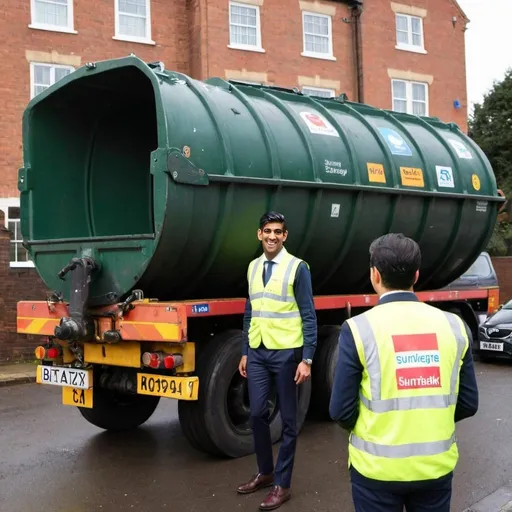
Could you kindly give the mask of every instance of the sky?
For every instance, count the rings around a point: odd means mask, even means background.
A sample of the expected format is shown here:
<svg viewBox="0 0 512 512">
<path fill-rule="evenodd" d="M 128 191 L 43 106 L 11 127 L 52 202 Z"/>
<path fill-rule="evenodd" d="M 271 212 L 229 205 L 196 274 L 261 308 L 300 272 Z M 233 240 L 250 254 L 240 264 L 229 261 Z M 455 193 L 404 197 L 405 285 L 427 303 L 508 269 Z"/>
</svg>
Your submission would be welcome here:
<svg viewBox="0 0 512 512">
<path fill-rule="evenodd" d="M 492 88 L 494 80 L 502 80 L 508 67 L 512 68 L 512 0 L 458 0 L 459 4 L 469 19 L 465 35 L 466 41 L 466 66 L 467 76 L 468 110 L 471 114 L 473 104 L 482 102 L 484 94 Z"/>
</svg>

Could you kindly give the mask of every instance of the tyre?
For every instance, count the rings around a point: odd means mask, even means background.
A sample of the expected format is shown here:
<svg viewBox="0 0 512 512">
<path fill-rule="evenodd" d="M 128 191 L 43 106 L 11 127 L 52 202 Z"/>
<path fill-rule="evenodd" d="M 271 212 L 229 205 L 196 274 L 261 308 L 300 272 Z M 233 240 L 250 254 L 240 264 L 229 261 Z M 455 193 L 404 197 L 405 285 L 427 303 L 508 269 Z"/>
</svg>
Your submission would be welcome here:
<svg viewBox="0 0 512 512">
<path fill-rule="evenodd" d="M 83 417 L 92 424 L 103 429 L 113 431 L 123 431 L 135 429 L 147 421 L 151 416 L 159 403 L 160 397 L 147 396 L 141 395 L 123 394 L 96 386 L 93 389 L 93 408 L 78 408 Z"/>
<path fill-rule="evenodd" d="M 199 377 L 199 396 L 197 401 L 179 401 L 178 407 L 181 426 L 185 436 L 195 448 L 207 453 L 235 458 L 254 453 L 254 446 L 250 424 L 250 413 L 247 380 L 240 375 L 238 369 L 242 344 L 242 331 L 230 330 L 216 336 L 208 342 L 197 364 L 197 373 Z M 278 410 L 275 390 L 271 390 L 269 399 L 271 440 L 274 443 L 280 439 L 282 430 L 281 418 Z M 301 429 L 305 419 L 311 394 L 311 384 L 309 382 L 299 386 L 299 401 L 297 419 L 297 428 Z"/>
<path fill-rule="evenodd" d="M 312 399 L 310 408 L 312 416 L 318 419 L 330 419 L 329 407 L 334 379 L 335 370 L 338 358 L 338 343 L 340 327 L 336 326 L 320 326 L 318 334 L 318 345 L 313 363 L 312 374 Z"/>
</svg>

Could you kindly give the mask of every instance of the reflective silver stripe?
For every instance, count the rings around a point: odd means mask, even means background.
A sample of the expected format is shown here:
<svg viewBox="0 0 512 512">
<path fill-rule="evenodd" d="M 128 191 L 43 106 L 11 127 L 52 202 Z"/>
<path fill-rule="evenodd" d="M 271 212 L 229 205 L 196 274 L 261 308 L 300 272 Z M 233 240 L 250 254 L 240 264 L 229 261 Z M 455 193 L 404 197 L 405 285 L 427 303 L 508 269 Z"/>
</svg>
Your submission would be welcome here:
<svg viewBox="0 0 512 512">
<path fill-rule="evenodd" d="M 355 448 L 375 456 L 390 458 L 404 458 L 414 456 L 425 456 L 441 454 L 449 450 L 456 441 L 456 437 L 454 433 L 450 439 L 446 440 L 430 442 L 416 443 L 397 445 L 383 445 L 363 440 L 352 433 L 350 437 L 350 443 Z"/>
<path fill-rule="evenodd" d="M 251 274 L 250 283 L 250 290 L 254 289 L 253 288 L 255 278 L 258 267 L 260 261 L 263 257 L 258 258 L 254 263 L 254 266 Z M 250 299 L 253 300 L 259 297 L 254 296 L 258 294 L 250 294 Z"/>
<path fill-rule="evenodd" d="M 370 380 L 372 400 L 380 400 L 381 392 L 381 368 L 378 348 L 373 330 L 365 314 L 351 318 L 356 325 L 363 345 L 368 372 Z"/>
<path fill-rule="evenodd" d="M 466 345 L 466 340 L 462 331 L 463 327 L 455 315 L 447 312 L 443 312 L 447 318 L 454 335 L 457 341 L 457 355 L 454 366 L 452 370 L 450 391 L 453 395 L 456 391 L 457 382 L 459 374 L 459 363 L 462 357 L 462 354 Z"/>
<path fill-rule="evenodd" d="M 300 317 L 300 311 L 296 311 L 282 312 L 281 313 L 277 312 L 257 311 L 253 311 L 252 314 L 253 317 L 268 318 L 295 318 Z"/>
<path fill-rule="evenodd" d="M 361 392 L 360 396 L 361 402 L 371 411 L 377 413 L 381 413 L 393 411 L 402 411 L 416 409 L 439 409 L 448 407 L 457 403 L 457 394 L 443 395 L 438 395 L 411 397 L 404 397 L 380 400 L 368 400 Z"/>
<path fill-rule="evenodd" d="M 291 273 L 294 265 L 298 260 L 298 258 L 294 257 L 293 256 L 288 265 L 283 278 L 281 299 L 280 300 L 287 302 L 288 302 L 288 287 Z M 293 302 L 296 299 L 292 299 Z"/>
<path fill-rule="evenodd" d="M 293 297 L 283 297 L 280 295 L 273 294 L 265 292 L 257 292 L 259 293 L 251 294 L 250 296 L 251 300 L 254 300 L 264 298 L 269 298 L 275 300 L 277 300 L 283 302 L 291 302 L 289 303 L 295 302 L 295 298 Z"/>
</svg>

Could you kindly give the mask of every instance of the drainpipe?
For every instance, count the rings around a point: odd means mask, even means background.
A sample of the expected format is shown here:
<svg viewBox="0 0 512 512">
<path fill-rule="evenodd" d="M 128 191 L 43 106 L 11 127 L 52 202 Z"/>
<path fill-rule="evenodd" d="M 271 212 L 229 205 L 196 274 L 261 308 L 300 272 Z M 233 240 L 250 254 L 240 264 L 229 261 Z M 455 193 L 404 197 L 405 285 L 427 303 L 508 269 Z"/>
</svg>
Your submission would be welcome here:
<svg viewBox="0 0 512 512">
<path fill-rule="evenodd" d="M 351 8 L 352 19 L 351 21 L 353 29 L 353 40 L 354 58 L 357 96 L 356 101 L 360 103 L 364 103 L 363 61 L 362 56 L 362 44 L 361 21 L 361 16 L 363 11 L 362 4 L 362 0 L 355 0 Z"/>
</svg>

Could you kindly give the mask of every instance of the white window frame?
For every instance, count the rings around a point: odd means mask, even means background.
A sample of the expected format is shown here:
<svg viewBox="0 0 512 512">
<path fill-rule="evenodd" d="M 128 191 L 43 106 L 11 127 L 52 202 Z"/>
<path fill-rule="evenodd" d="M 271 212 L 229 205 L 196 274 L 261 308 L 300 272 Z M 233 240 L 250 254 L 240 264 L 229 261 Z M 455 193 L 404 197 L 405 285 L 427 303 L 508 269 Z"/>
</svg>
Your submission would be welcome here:
<svg viewBox="0 0 512 512">
<path fill-rule="evenodd" d="M 302 11 L 302 22 L 303 44 L 303 50 L 301 53 L 302 56 L 321 59 L 328 60 L 337 61 L 333 54 L 333 44 L 332 21 L 332 17 L 329 15 L 321 14 L 316 12 L 306 11 Z M 306 50 L 306 43 L 305 20 L 305 15 L 321 18 L 327 18 L 328 22 L 328 32 L 329 30 L 328 39 L 329 40 L 328 47 L 328 53 L 311 52 Z"/>
<path fill-rule="evenodd" d="M 407 14 L 399 13 L 395 13 L 395 32 L 396 44 L 395 49 L 418 53 L 427 54 L 427 51 L 425 50 L 423 18 L 419 16 L 415 16 Z M 407 19 L 407 25 L 408 43 L 398 42 L 398 17 L 402 17 Z M 413 44 L 412 23 L 412 18 L 419 20 L 420 24 L 421 34 L 421 44 L 417 45 Z"/>
<path fill-rule="evenodd" d="M 19 198 L 0 198 L 0 209 L 4 214 L 4 227 L 8 230 L 9 222 L 13 222 L 19 223 L 21 219 L 10 219 L 8 213 L 10 207 L 16 208 L 20 208 L 20 202 Z M 30 268 L 34 267 L 34 262 L 30 260 L 28 261 L 9 261 L 9 268 Z M 21 244 L 22 240 L 14 240 L 10 239 L 9 244 Z"/>
<path fill-rule="evenodd" d="M 329 97 L 335 97 L 336 93 L 334 89 L 326 88 L 321 88 L 309 86 L 303 86 L 302 89 L 302 93 L 306 95 L 305 91 L 318 92 L 327 92 L 331 93 Z M 325 98 L 325 96 L 315 96 L 314 94 L 310 94 L 310 96 L 317 97 Z"/>
<path fill-rule="evenodd" d="M 228 48 L 232 49 L 250 51 L 265 53 L 265 51 L 262 46 L 261 29 L 260 7 L 258 5 L 248 4 L 241 2 L 230 1 L 229 4 L 229 12 L 228 10 L 229 18 L 228 33 L 229 41 Z M 253 9 L 256 11 L 256 45 L 247 45 L 235 43 L 231 42 L 231 35 L 232 15 L 231 10 L 232 6 L 235 6 Z"/>
<path fill-rule="evenodd" d="M 50 75 L 50 86 L 55 83 L 55 68 L 65 69 L 69 69 L 72 73 L 75 69 L 73 66 L 57 64 L 50 63 L 36 62 L 30 62 L 30 97 L 31 99 L 35 97 L 35 66 L 40 66 L 47 67 L 51 68 Z"/>
<path fill-rule="evenodd" d="M 155 41 L 152 40 L 151 29 L 151 0 L 145 0 L 146 4 L 146 37 L 142 38 L 142 37 L 131 36 L 120 34 L 120 27 L 119 18 L 120 14 L 119 9 L 119 0 L 114 0 L 114 10 L 115 30 L 115 34 L 111 39 L 122 41 L 133 42 L 143 44 L 156 45 Z"/>
<path fill-rule="evenodd" d="M 67 26 L 51 25 L 52 24 L 39 23 L 35 21 L 36 4 L 36 0 L 31 0 L 31 23 L 27 26 L 32 29 L 67 33 L 71 34 L 75 34 L 79 33 L 74 29 L 74 0 L 67 0 L 68 15 Z M 40 0 L 47 3 L 52 3 L 51 0 Z"/>
<path fill-rule="evenodd" d="M 392 109 L 394 112 L 394 102 L 395 100 L 393 88 L 394 82 L 402 82 L 406 84 L 406 91 L 407 111 L 406 113 L 414 115 L 413 112 L 413 103 L 412 86 L 413 84 L 425 86 L 425 113 L 422 117 L 429 117 L 429 84 L 426 82 L 404 80 L 402 79 L 391 79 L 391 93 Z"/>
</svg>

